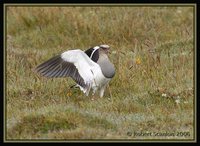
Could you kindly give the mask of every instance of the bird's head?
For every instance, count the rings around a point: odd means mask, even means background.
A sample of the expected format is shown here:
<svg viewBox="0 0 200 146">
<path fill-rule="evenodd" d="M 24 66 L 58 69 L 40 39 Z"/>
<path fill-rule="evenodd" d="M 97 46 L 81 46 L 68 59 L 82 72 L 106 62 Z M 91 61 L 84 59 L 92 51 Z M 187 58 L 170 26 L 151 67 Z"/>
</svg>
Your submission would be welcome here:
<svg viewBox="0 0 200 146">
<path fill-rule="evenodd" d="M 105 52 L 103 53 L 108 54 L 110 49 L 110 46 L 109 46 L 105 44 L 101 45 L 99 45 L 99 47 L 100 51 Z"/>
</svg>

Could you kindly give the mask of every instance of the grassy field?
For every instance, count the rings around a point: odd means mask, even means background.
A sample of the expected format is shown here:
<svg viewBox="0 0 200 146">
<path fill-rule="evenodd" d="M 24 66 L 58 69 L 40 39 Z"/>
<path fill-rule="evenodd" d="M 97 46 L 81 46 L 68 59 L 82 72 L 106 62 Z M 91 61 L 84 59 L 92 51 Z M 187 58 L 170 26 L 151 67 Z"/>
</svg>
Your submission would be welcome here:
<svg viewBox="0 0 200 146">
<path fill-rule="evenodd" d="M 119 140 L 154 140 L 158 139 L 167 140 L 174 140 L 181 139 L 190 140 L 194 139 L 194 52 L 195 48 L 194 43 L 194 8 L 190 6 L 180 7 L 148 6 L 119 7 L 97 6 L 77 7 L 79 6 L 55 7 L 13 7 L 9 6 L 6 10 L 6 93 L 6 128 L 5 135 L 7 140 L 77 140 L 94 140 L 110 139 Z M 110 59 L 114 64 L 116 68 L 116 74 L 105 93 L 104 97 L 93 101 L 77 89 L 70 89 L 70 86 L 75 84 L 71 78 L 63 78 L 49 79 L 39 76 L 33 72 L 34 68 L 51 57 L 64 51 L 74 48 L 79 48 L 83 50 L 100 44 L 107 44 L 111 46 L 111 50 Z"/>
</svg>

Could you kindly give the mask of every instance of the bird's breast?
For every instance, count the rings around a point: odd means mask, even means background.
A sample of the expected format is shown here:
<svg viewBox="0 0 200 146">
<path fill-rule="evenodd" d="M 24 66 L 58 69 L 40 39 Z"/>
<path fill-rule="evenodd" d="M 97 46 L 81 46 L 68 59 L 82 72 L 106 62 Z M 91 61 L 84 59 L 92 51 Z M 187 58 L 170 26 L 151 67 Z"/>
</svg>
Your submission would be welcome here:
<svg viewBox="0 0 200 146">
<path fill-rule="evenodd" d="M 104 77 L 109 78 L 113 78 L 115 74 L 115 68 L 113 64 L 107 59 L 105 60 L 101 60 L 97 62 L 99 65 L 104 76 Z"/>
<path fill-rule="evenodd" d="M 95 70 L 93 70 L 94 79 L 93 82 L 92 86 L 94 87 L 98 87 L 99 88 L 103 86 L 108 83 L 111 79 L 110 78 L 106 78 L 102 72 L 101 68 L 99 66 L 99 69 Z"/>
</svg>

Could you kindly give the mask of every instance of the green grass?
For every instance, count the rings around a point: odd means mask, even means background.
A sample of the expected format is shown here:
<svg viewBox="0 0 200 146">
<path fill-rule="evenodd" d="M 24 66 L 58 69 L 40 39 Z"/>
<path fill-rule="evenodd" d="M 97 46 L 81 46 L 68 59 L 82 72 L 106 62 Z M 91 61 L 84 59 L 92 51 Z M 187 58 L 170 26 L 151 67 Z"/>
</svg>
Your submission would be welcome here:
<svg viewBox="0 0 200 146">
<path fill-rule="evenodd" d="M 171 7 L 147 7 L 141 6 L 127 7 L 70 7 L 13 7 L 9 6 L 6 10 L 7 13 L 6 22 L 7 29 L 6 34 L 6 83 L 6 140 L 32 139 L 55 139 L 67 140 L 86 139 L 130 139 L 134 140 L 143 139 L 170 139 L 174 140 L 179 139 L 183 139 L 190 140 L 194 139 L 194 85 L 194 60 L 193 7 L 179 7 L 175 6 Z M 69 78 L 46 79 L 35 74 L 32 70 L 39 64 L 53 56 L 67 50 L 74 48 L 79 48 L 84 50 L 100 44 L 107 44 L 111 46 L 112 52 L 109 57 L 116 67 L 116 74 L 110 83 L 109 87 L 110 91 L 107 89 L 103 98 L 92 101 L 90 97 L 86 97 L 82 92 L 76 89 L 70 89 L 70 86 L 74 84 L 73 80 Z M 168 133 L 189 132 L 190 136 L 142 136 L 134 135 L 133 132 L 170 132 Z"/>
</svg>

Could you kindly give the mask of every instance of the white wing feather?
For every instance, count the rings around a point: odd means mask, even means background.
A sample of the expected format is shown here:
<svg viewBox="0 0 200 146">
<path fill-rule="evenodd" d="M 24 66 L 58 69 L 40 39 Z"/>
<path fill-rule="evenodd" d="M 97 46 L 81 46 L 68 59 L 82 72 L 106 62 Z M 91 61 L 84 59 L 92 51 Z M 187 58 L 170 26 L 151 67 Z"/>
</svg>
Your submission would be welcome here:
<svg viewBox="0 0 200 146">
<path fill-rule="evenodd" d="M 82 91 L 90 93 L 89 92 L 89 91 L 92 86 L 96 86 L 93 84 L 97 84 L 95 82 L 95 78 L 99 75 L 97 74 L 102 74 L 101 71 L 101 69 L 99 65 L 91 60 L 87 55 L 86 53 L 81 50 L 77 49 L 78 50 L 70 50 L 65 52 L 61 54 L 61 58 L 65 61 L 69 62 L 74 64 L 78 70 L 78 71 L 80 75 L 83 79 L 85 83 L 85 84 L 89 86 L 89 89 L 84 89 L 80 87 Z"/>
</svg>

